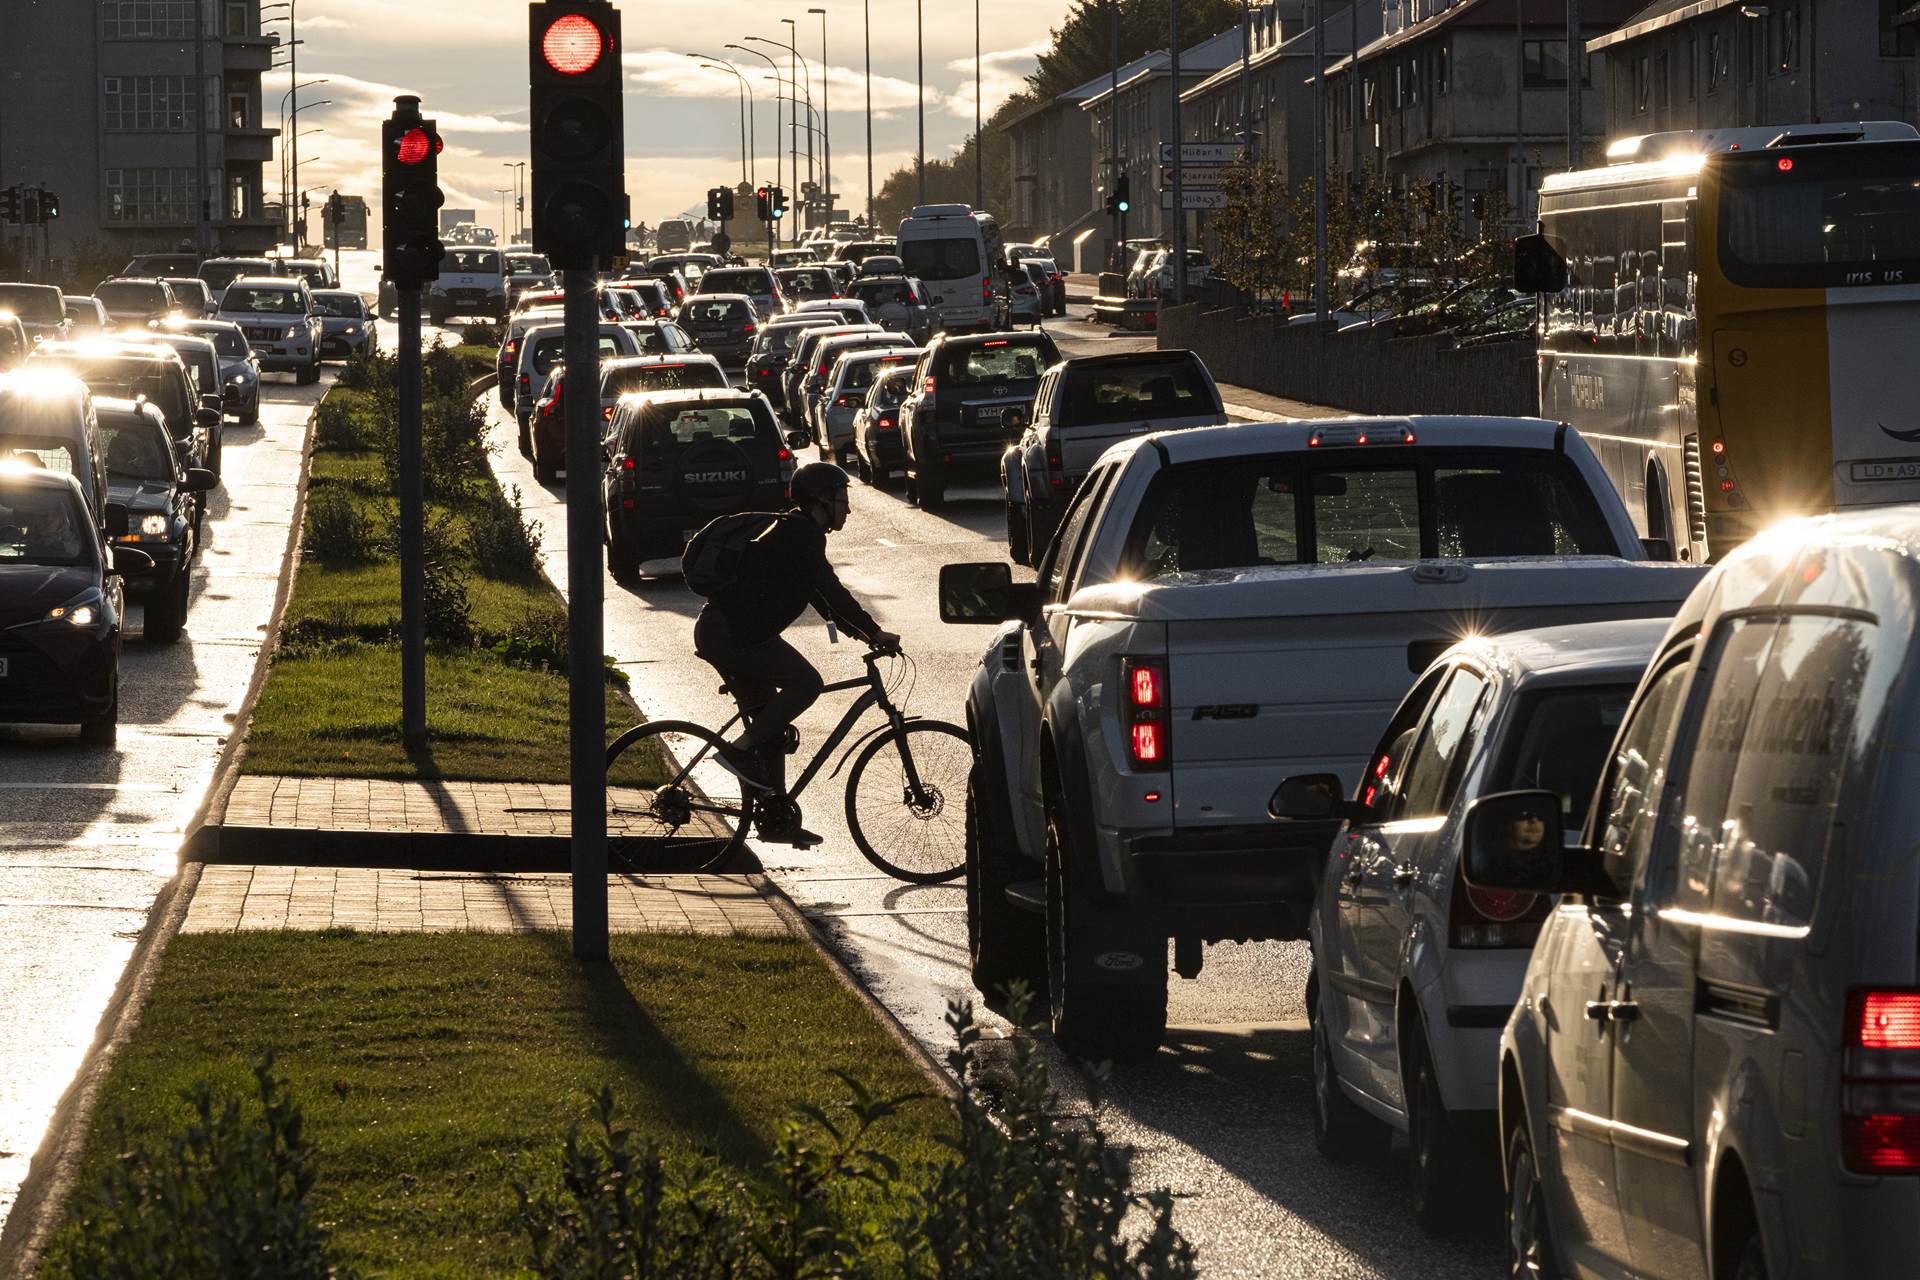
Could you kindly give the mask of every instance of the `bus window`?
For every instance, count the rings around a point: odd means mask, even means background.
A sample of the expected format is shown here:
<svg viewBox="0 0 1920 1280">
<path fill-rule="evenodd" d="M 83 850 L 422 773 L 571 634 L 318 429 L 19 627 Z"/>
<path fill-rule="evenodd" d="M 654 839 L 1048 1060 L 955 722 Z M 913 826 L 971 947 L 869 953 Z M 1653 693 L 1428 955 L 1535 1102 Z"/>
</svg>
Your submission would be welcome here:
<svg viewBox="0 0 1920 1280">
<path fill-rule="evenodd" d="M 1799 147 L 1791 156 L 1758 153 L 1723 159 L 1719 252 L 1724 272 L 1734 284 L 1765 288 L 1817 288 L 1864 284 L 1913 283 L 1920 277 L 1920 143 L 1839 146 L 1825 151 Z"/>
</svg>

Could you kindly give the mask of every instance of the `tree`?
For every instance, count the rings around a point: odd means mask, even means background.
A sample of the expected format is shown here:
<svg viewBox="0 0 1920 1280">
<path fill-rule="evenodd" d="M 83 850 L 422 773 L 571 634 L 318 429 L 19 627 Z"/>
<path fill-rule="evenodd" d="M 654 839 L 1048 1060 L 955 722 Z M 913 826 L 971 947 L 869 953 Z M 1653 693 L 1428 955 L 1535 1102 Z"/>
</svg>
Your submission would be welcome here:
<svg viewBox="0 0 1920 1280">
<path fill-rule="evenodd" d="M 1059 28 L 1052 30 L 1050 48 L 1039 55 L 1035 71 L 1027 79 L 1034 97 L 1049 100 L 1112 69 L 1112 0 L 1077 0 Z M 1120 56 L 1122 65 L 1152 51 L 1167 48 L 1171 17 L 1169 0 L 1118 0 L 1120 25 Z M 1181 20 L 1184 39 L 1191 44 L 1240 24 L 1242 6 L 1235 0 L 1182 0 Z"/>
</svg>

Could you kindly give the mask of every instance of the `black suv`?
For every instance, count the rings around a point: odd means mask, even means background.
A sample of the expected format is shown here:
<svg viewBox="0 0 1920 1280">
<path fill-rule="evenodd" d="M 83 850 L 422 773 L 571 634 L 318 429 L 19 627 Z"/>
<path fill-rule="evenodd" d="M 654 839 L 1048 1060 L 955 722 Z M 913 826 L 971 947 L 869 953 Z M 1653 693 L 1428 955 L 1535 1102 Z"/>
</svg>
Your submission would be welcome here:
<svg viewBox="0 0 1920 1280">
<path fill-rule="evenodd" d="M 202 397 L 179 353 L 166 343 L 132 340 L 124 342 L 47 342 L 34 351 L 28 362 L 30 369 L 61 368 L 84 382 L 94 396 L 130 399 L 143 397 L 159 408 L 185 465 L 208 468 L 212 455 L 213 433 L 222 423 L 218 397 Z"/>
<path fill-rule="evenodd" d="M 799 340 L 808 331 L 838 324 L 837 317 L 809 312 L 785 315 L 762 325 L 745 365 L 743 384 L 766 395 L 776 410 L 784 408 L 785 370 Z"/>
<path fill-rule="evenodd" d="M 937 336 L 924 348 L 915 372 L 918 386 L 900 410 L 906 441 L 907 496 L 929 510 L 944 503 L 947 485 L 956 477 L 998 477 L 1001 454 L 1020 435 L 1043 373 L 1062 358 L 1054 340 L 1044 331 Z M 1009 409 L 1021 410 L 1016 421 L 1008 418 Z"/>
<path fill-rule="evenodd" d="M 759 327 L 759 318 L 752 298 L 739 294 L 703 294 L 688 298 L 679 308 L 678 323 L 692 338 L 698 349 L 729 365 L 743 365 L 752 349 Z"/>
<path fill-rule="evenodd" d="M 127 509 L 127 531 L 114 541 L 139 547 L 151 564 L 130 569 L 125 580 L 128 596 L 146 601 L 142 635 L 147 642 L 170 643 L 178 639 L 188 610 L 193 559 L 197 553 L 202 495 L 217 483 L 211 470 L 180 465 L 163 414 L 150 402 L 108 399 L 93 400 L 106 463 L 109 501 Z"/>
<path fill-rule="evenodd" d="M 618 581 L 632 580 L 641 561 L 680 555 L 688 536 L 719 515 L 743 511 L 784 509 L 794 459 L 765 398 L 751 391 L 704 390 L 628 393 L 617 404 L 607 438 L 608 458 L 604 481 L 609 569 Z"/>
</svg>

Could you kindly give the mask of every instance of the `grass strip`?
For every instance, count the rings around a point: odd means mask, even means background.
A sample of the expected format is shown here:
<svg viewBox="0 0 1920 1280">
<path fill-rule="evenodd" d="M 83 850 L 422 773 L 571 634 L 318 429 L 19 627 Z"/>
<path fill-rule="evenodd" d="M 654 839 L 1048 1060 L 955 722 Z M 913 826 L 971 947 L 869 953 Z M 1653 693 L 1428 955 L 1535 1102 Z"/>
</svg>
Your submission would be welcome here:
<svg viewBox="0 0 1920 1280">
<path fill-rule="evenodd" d="M 124 1116 L 129 1140 L 159 1140 L 191 1114 L 180 1093 L 201 1077 L 248 1094 L 252 1057 L 269 1047 L 300 1105 L 320 1163 L 315 1199 L 343 1260 L 368 1274 L 413 1278 L 513 1275 L 524 1265 L 524 1243 L 511 1224 L 510 1162 L 552 1181 L 557 1143 L 603 1083 L 613 1088 L 624 1123 L 685 1153 L 710 1152 L 744 1176 L 758 1176 L 780 1126 L 803 1103 L 829 1108 L 845 1091 L 828 1073 L 846 1070 L 883 1095 L 923 1091 L 925 1081 L 881 1026 L 802 941 L 788 938 L 615 935 L 608 965 L 580 965 L 562 934 L 372 934 L 336 931 L 180 935 L 168 948 L 138 1028 L 111 1068 L 102 1096 L 116 1101 L 97 1118 L 83 1157 L 83 1187 L 116 1155 L 114 1115 Z M 877 1148 L 908 1166 L 940 1157 L 937 1135 L 950 1113 L 932 1102 L 911 1105 L 880 1132 Z M 846 1210 L 885 1221 L 895 1208 L 876 1190 Z"/>
</svg>

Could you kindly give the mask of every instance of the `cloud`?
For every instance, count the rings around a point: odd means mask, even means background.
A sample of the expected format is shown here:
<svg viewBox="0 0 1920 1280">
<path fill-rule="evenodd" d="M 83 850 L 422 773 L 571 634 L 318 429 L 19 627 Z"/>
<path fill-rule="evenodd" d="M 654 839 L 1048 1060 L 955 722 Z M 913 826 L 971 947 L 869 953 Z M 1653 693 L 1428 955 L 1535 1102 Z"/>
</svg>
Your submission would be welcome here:
<svg viewBox="0 0 1920 1280">
<path fill-rule="evenodd" d="M 1026 77 L 1033 71 L 1038 55 L 1050 46 L 1045 41 L 1010 49 L 982 53 L 979 82 L 982 87 L 980 107 L 983 118 L 990 118 L 1000 105 L 1024 88 Z M 944 107 L 949 114 L 960 117 L 970 124 L 975 110 L 974 59 L 970 57 L 951 59 L 946 65 L 948 69 L 962 72 L 966 77 L 952 93 L 944 96 Z"/>
</svg>

